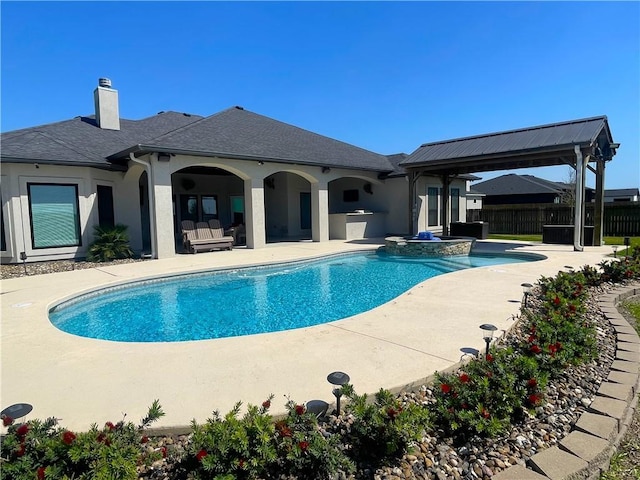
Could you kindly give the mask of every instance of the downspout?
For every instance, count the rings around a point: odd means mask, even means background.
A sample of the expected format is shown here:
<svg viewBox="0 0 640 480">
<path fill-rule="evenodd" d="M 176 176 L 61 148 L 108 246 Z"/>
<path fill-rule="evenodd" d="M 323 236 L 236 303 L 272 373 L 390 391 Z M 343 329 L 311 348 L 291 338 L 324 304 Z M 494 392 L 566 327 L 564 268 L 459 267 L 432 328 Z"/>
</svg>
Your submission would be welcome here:
<svg viewBox="0 0 640 480">
<path fill-rule="evenodd" d="M 129 159 L 133 162 L 143 166 L 147 174 L 148 186 L 147 184 L 149 207 L 149 219 L 151 234 L 151 255 L 153 259 L 157 258 L 156 252 L 157 236 L 155 225 L 155 196 L 152 190 L 153 181 L 152 166 L 150 162 L 143 161 L 135 157 L 133 153 L 129 153 Z"/>
<path fill-rule="evenodd" d="M 584 178 L 583 169 L 584 169 L 582 152 L 579 145 L 574 145 L 574 151 L 576 155 L 576 173 L 574 222 L 574 251 L 583 252 L 583 247 L 581 244 L 581 233 L 583 229 L 582 220 L 582 211 L 584 187 Z"/>
</svg>

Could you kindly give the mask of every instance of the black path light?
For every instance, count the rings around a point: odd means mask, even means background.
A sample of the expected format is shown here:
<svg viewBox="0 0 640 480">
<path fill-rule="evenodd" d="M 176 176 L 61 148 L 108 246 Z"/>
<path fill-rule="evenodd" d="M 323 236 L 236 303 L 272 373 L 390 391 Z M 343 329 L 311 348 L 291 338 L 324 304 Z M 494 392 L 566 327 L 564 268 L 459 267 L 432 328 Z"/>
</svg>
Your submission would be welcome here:
<svg viewBox="0 0 640 480">
<path fill-rule="evenodd" d="M 485 355 L 489 355 L 489 349 L 490 343 L 493 338 L 494 333 L 497 329 L 496 325 L 490 324 L 483 324 L 479 327 L 483 332 L 483 338 L 486 344 L 486 350 Z"/>
<path fill-rule="evenodd" d="M 524 299 L 523 304 L 524 308 L 527 308 L 528 298 L 531 293 L 533 286 L 531 283 L 522 283 L 521 286 L 523 287 Z"/>
<path fill-rule="evenodd" d="M 22 251 L 24 252 L 20 252 L 20 258 L 23 263 L 24 271 L 25 275 L 27 275 L 27 269 L 26 264 L 27 256 L 26 252 Z"/>
<path fill-rule="evenodd" d="M 327 376 L 327 380 L 330 384 L 338 386 L 332 392 L 336 398 L 336 416 L 340 416 L 340 399 L 342 395 L 342 386 L 348 383 L 350 379 L 349 375 L 343 372 L 337 371 L 333 372 Z"/>
<path fill-rule="evenodd" d="M 306 411 L 315 415 L 319 419 L 325 416 L 328 409 L 329 405 L 328 403 L 322 400 L 311 400 L 306 403 Z"/>
<path fill-rule="evenodd" d="M 628 256 L 630 252 L 629 253 L 630 243 L 630 237 L 626 236 L 628 237 L 624 237 L 624 244 L 626 248 L 625 255 L 626 256 Z"/>
<path fill-rule="evenodd" d="M 459 349 L 462 353 L 461 358 L 462 361 L 466 356 L 478 357 L 479 353 L 480 353 L 479 350 L 472 347 L 463 347 Z"/>
<path fill-rule="evenodd" d="M 617 255 L 618 245 L 614 245 L 612 246 L 614 257 L 615 258 L 617 258 Z"/>
</svg>

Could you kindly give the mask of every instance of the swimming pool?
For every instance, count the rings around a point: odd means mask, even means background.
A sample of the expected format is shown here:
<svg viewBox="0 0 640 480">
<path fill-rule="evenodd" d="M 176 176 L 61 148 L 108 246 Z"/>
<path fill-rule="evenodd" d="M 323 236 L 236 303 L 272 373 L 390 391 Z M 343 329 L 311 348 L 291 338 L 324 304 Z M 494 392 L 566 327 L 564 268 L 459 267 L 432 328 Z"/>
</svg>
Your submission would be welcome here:
<svg viewBox="0 0 640 480">
<path fill-rule="evenodd" d="M 319 260 L 191 274 L 131 283 L 86 294 L 57 305 L 50 310 L 49 317 L 53 325 L 65 332 L 85 337 L 124 342 L 170 342 L 219 338 L 279 331 L 316 325 L 348 317 L 372 309 L 389 301 L 421 282 L 435 276 L 467 268 L 528 261 L 533 258 L 520 255 L 476 255 L 440 258 L 422 258 L 390 256 L 379 251 L 334 256 Z"/>
</svg>

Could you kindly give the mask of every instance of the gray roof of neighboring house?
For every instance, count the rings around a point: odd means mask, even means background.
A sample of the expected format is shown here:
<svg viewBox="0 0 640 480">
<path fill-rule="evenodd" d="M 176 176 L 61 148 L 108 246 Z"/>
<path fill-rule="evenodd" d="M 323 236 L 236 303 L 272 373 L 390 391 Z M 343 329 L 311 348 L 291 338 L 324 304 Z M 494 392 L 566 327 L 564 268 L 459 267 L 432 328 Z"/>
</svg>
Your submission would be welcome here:
<svg viewBox="0 0 640 480">
<path fill-rule="evenodd" d="M 605 196 L 635 196 L 640 195 L 640 190 L 637 188 L 630 188 L 628 189 L 605 189 Z"/>
<path fill-rule="evenodd" d="M 457 163 L 469 162 L 475 160 L 478 167 L 477 171 L 482 171 L 482 161 L 491 156 L 495 158 L 502 157 L 506 158 L 539 152 L 547 153 L 574 147 L 572 145 L 589 146 L 604 133 L 607 141 L 611 144 L 612 140 L 606 116 L 588 118 L 487 134 L 423 144 L 400 164 L 407 167 L 447 165 L 452 167 Z M 465 165 L 467 173 L 473 165 Z M 498 170 L 504 168 L 492 168 Z"/>
<path fill-rule="evenodd" d="M 175 112 L 162 112 L 157 115 L 136 121 L 120 119 L 120 130 L 108 130 L 99 128 L 93 116 L 87 117 L 79 117 L 69 120 L 2 133 L 0 137 L 0 157 L 4 162 L 33 163 L 86 166 L 110 169 L 121 169 L 123 166 L 113 165 L 106 158 L 115 152 L 166 133 L 198 120 L 203 117 Z"/>
<path fill-rule="evenodd" d="M 219 157 L 301 164 L 390 172 L 394 168 L 385 156 L 324 136 L 245 110 L 240 107 L 232 107 L 174 131 L 145 142 L 140 142 L 136 145 L 112 155 L 114 159 L 131 153 L 157 151 Z"/>
<path fill-rule="evenodd" d="M 550 181 L 530 175 L 507 174 L 483 182 L 477 183 L 472 185 L 473 190 L 489 195 L 512 195 L 531 194 L 560 193 L 567 188 L 565 184 Z"/>
</svg>

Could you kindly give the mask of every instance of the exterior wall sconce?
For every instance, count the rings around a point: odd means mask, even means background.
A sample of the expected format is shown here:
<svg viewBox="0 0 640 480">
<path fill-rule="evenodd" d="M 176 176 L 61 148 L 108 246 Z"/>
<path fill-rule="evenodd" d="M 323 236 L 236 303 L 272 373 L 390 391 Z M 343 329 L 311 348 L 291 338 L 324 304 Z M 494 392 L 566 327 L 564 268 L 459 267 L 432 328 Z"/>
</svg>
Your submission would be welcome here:
<svg viewBox="0 0 640 480">
<path fill-rule="evenodd" d="M 483 338 L 486 344 L 486 349 L 485 356 L 489 354 L 489 350 L 490 342 L 492 341 L 494 333 L 497 329 L 496 325 L 490 324 L 483 324 L 479 327 L 483 332 Z"/>
<path fill-rule="evenodd" d="M 340 416 L 340 401 L 342 394 L 342 386 L 346 384 L 350 381 L 349 375 L 343 372 L 335 371 L 337 372 L 333 372 L 327 376 L 327 380 L 330 384 L 338 386 L 332 392 L 336 398 L 336 416 Z"/>
<path fill-rule="evenodd" d="M 323 172 L 321 173 L 328 173 L 332 170 L 330 169 L 332 168 L 324 166 L 326 167 L 322 167 L 321 171 Z"/>
<path fill-rule="evenodd" d="M 524 308 L 527 308 L 528 298 L 531 293 L 531 291 L 533 287 L 533 285 L 529 283 L 522 283 L 521 286 L 523 287 L 524 299 L 523 304 Z"/>
<path fill-rule="evenodd" d="M 159 153 L 158 154 L 158 161 L 161 162 L 169 162 L 172 154 L 161 152 Z"/>
</svg>

